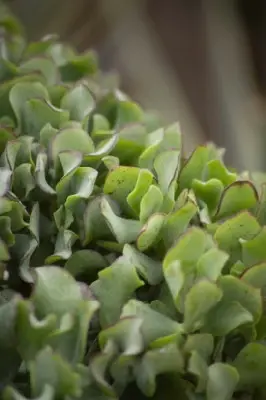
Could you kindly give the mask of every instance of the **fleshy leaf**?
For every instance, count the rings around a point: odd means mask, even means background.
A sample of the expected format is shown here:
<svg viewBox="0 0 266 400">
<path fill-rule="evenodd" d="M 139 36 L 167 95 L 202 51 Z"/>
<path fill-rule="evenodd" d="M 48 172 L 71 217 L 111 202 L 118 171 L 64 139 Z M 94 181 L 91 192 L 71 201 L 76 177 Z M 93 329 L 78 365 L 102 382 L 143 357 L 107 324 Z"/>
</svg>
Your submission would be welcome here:
<svg viewBox="0 0 266 400">
<path fill-rule="evenodd" d="M 75 128 L 66 128 L 58 132 L 53 141 L 51 145 L 51 152 L 53 160 L 55 161 L 60 152 L 69 150 L 78 151 L 82 153 L 82 154 L 86 154 L 90 153 L 94 151 L 94 145 L 88 133 L 81 129 Z"/>
<path fill-rule="evenodd" d="M 144 341 L 145 346 L 149 346 L 148 345 L 156 347 L 156 343 L 168 337 L 175 338 L 179 337 L 181 331 L 180 326 L 177 322 L 156 311 L 153 310 L 149 305 L 139 301 L 133 299 L 124 305 L 122 312 L 121 318 L 132 317 L 137 317 L 142 319 L 143 323 L 141 329 Z"/>
<path fill-rule="evenodd" d="M 55 65 L 51 59 L 42 57 L 33 57 L 35 58 L 31 58 L 19 65 L 19 70 L 21 74 L 29 73 L 37 71 L 39 71 L 42 73 L 46 80 L 49 85 L 54 85 L 58 79 L 57 74 L 57 70 Z"/>
<path fill-rule="evenodd" d="M 0 168 L 0 195 L 1 197 L 5 195 L 9 191 L 11 182 L 12 172 L 6 168 Z"/>
<path fill-rule="evenodd" d="M 240 378 L 239 387 L 244 388 L 265 387 L 265 379 L 266 357 L 266 346 L 258 343 L 248 343 L 240 352 L 237 356 L 233 363 L 239 374 Z"/>
<path fill-rule="evenodd" d="M 189 335 L 184 346 L 184 350 L 188 353 L 197 352 L 204 360 L 208 360 L 212 354 L 214 349 L 214 340 L 212 335 L 207 333 L 196 333 L 198 334 L 193 334 Z"/>
<path fill-rule="evenodd" d="M 35 174 L 36 183 L 43 192 L 48 194 L 53 195 L 56 193 L 54 189 L 48 184 L 46 177 L 46 167 L 48 159 L 46 153 L 42 152 L 40 152 L 37 157 L 36 163 Z"/>
<path fill-rule="evenodd" d="M 4 150 L 8 141 L 16 139 L 15 138 L 15 136 L 12 130 L 11 129 L 0 125 L 0 153 L 1 155 Z"/>
<path fill-rule="evenodd" d="M 192 187 L 194 192 L 195 192 L 196 197 L 203 201 L 208 207 L 210 211 L 214 211 L 216 208 L 218 204 L 224 187 L 222 183 L 217 179 L 211 179 L 206 182 L 202 182 L 196 179 L 194 179 L 192 183 Z"/>
<path fill-rule="evenodd" d="M 149 218 L 147 222 L 143 227 L 140 232 L 136 242 L 138 250 L 142 251 L 143 252 L 147 250 L 152 246 L 156 245 L 160 238 L 160 236 L 165 219 L 165 214 L 161 214 L 157 213 L 159 214 L 154 214 Z"/>
<path fill-rule="evenodd" d="M 56 327 L 56 319 L 55 315 L 51 314 L 47 315 L 43 320 L 39 321 L 35 316 L 30 307 L 30 304 L 25 301 L 20 301 L 18 305 L 16 326 L 18 331 L 18 348 L 20 353 L 24 360 L 28 361 L 33 359 L 39 351 L 47 343 L 49 335 L 51 334 Z"/>
<path fill-rule="evenodd" d="M 136 214 L 137 215 L 139 215 L 141 202 L 144 195 L 145 195 L 153 181 L 153 176 L 151 172 L 147 170 L 143 169 L 138 172 L 139 173 L 135 188 L 133 190 L 127 197 L 127 201 L 130 206 Z"/>
<path fill-rule="evenodd" d="M 179 151 L 165 151 L 167 152 L 162 152 L 155 158 L 154 163 L 154 168 L 156 172 L 158 180 L 158 184 L 163 193 L 166 194 L 168 191 L 171 183 L 177 175 L 179 171 L 179 167 L 180 153 Z"/>
<path fill-rule="evenodd" d="M 106 396 L 110 396 L 112 399 L 117 397 L 115 392 L 111 385 L 108 381 L 106 377 L 109 365 L 110 365 L 114 358 L 116 351 L 115 347 L 113 346 L 112 342 L 109 342 L 104 350 L 93 358 L 90 364 L 90 371 L 97 385 Z"/>
<path fill-rule="evenodd" d="M 7 216 L 0 216 L 0 233 L 1 237 L 3 240 L 3 242 L 1 242 L 1 246 L 3 246 L 2 250 L 0 251 L 0 255 L 3 250 L 2 256 L 0 256 L 0 260 L 6 250 L 7 253 L 7 249 L 5 250 L 4 251 L 5 247 L 4 243 L 5 243 L 9 246 L 10 246 L 14 245 L 15 241 L 15 238 L 12 232 L 11 227 L 11 221 L 9 217 Z"/>
<path fill-rule="evenodd" d="M 58 130 L 53 127 L 50 122 L 47 122 L 40 131 L 39 136 L 40 140 L 40 144 L 46 148 L 48 148 L 50 142 L 55 136 Z"/>
<path fill-rule="evenodd" d="M 238 260 L 241 256 L 241 245 L 239 239 L 243 239 L 248 240 L 258 234 L 261 228 L 256 219 L 247 211 L 243 211 L 237 215 L 227 220 L 217 227 L 214 237 L 218 244 L 220 248 L 230 254 L 230 261 L 233 263 Z"/>
<path fill-rule="evenodd" d="M 138 180 L 139 174 L 139 169 L 135 167 L 128 167 L 120 166 L 114 170 L 109 173 L 106 178 L 103 189 L 104 193 L 110 195 L 112 199 L 118 202 L 123 211 L 127 212 L 130 209 L 127 203 L 127 197 L 134 189 Z"/>
<path fill-rule="evenodd" d="M 193 350 L 189 359 L 187 368 L 189 373 L 194 374 L 192 375 L 196 376 L 197 380 L 196 392 L 203 392 L 206 386 L 207 378 L 207 364 L 206 362 L 198 352 L 194 351 Z"/>
<path fill-rule="evenodd" d="M 70 151 L 64 151 L 59 153 L 58 157 L 60 161 L 63 172 L 63 177 L 69 174 L 75 170 L 75 169 L 81 165 L 82 161 L 82 154 L 76 151 L 72 151 L 68 150 Z"/>
<path fill-rule="evenodd" d="M 241 244 L 242 246 L 242 255 L 243 263 L 248 267 L 257 264 L 266 260 L 266 248 L 265 244 L 266 238 L 266 229 L 264 226 L 262 229 L 256 236 L 249 240 L 243 240 Z"/>
<path fill-rule="evenodd" d="M 251 209 L 255 207 L 258 201 L 258 196 L 256 191 L 254 187 L 250 182 L 244 181 L 237 181 L 232 184 L 226 188 L 222 195 L 221 199 L 215 219 L 219 219 L 230 216 L 234 214 L 243 210 L 247 210 Z"/>
<path fill-rule="evenodd" d="M 69 60 L 62 65 L 60 67 L 61 76 L 63 81 L 67 82 L 71 82 L 76 81 L 86 76 L 91 75 L 95 73 L 97 69 L 97 59 L 95 53 L 91 51 L 89 51 L 83 54 L 72 56 Z"/>
<path fill-rule="evenodd" d="M 32 165 L 28 163 L 24 163 L 15 168 L 13 175 L 13 179 L 12 186 L 13 192 L 22 200 L 28 197 L 30 192 L 34 189 L 35 185 L 34 176 L 33 178 L 32 169 Z"/>
<path fill-rule="evenodd" d="M 10 170 L 12 170 L 16 167 L 15 166 L 17 155 L 22 145 L 21 141 L 17 140 L 12 140 L 14 141 L 9 141 L 6 145 L 6 146 L 3 156 L 4 154 L 4 158 L 6 167 L 10 168 Z"/>
<path fill-rule="evenodd" d="M 65 202 L 66 207 L 72 210 L 79 201 L 81 199 L 88 199 L 93 192 L 94 186 L 98 173 L 96 170 L 90 167 L 78 167 L 71 177 L 70 186 L 69 188 L 68 184 L 69 190 L 66 194 L 66 190 L 63 186 L 64 177 L 58 184 L 56 188 L 58 195 L 58 200 L 61 202 Z M 67 193 L 67 198 L 64 197 Z"/>
<path fill-rule="evenodd" d="M 54 253 L 45 259 L 45 264 L 53 264 L 61 260 L 66 260 L 71 256 L 72 252 L 72 247 L 73 245 L 76 241 L 78 237 L 77 236 L 73 231 L 69 230 L 65 230 L 61 229 L 58 233 L 56 240 Z"/>
<path fill-rule="evenodd" d="M 4 393 L 4 400 L 29 400 L 29 399 L 25 397 L 16 390 L 14 388 L 8 387 L 7 388 Z M 40 395 L 34 398 L 34 400 L 53 400 L 54 398 L 54 390 L 52 386 L 48 385 L 44 385 L 44 388 Z"/>
<path fill-rule="evenodd" d="M 164 267 L 164 277 L 169 289 L 171 294 L 173 298 L 174 303 L 177 307 L 179 300 L 179 295 L 184 285 L 186 277 L 185 273 L 183 270 L 182 264 L 178 260 L 170 262 L 167 266 L 168 267 Z"/>
<path fill-rule="evenodd" d="M 68 111 L 57 108 L 47 101 L 42 99 L 34 98 L 26 101 L 23 108 L 22 115 L 23 126 L 28 135 L 30 135 L 38 139 L 41 131 L 44 126 L 49 122 L 53 127 L 58 129 L 60 126 L 62 124 L 69 120 L 69 115 Z"/>
<path fill-rule="evenodd" d="M 155 349 L 147 351 L 142 358 L 140 362 L 136 367 L 136 377 L 137 385 L 146 396 L 150 397 L 154 395 L 156 390 L 156 379 L 157 375 L 162 374 L 174 372 L 181 372 L 184 366 L 184 362 L 182 356 L 182 354 L 175 344 L 170 344 L 166 346 L 159 349 Z"/>
<path fill-rule="evenodd" d="M 61 103 L 61 108 L 69 110 L 70 114 L 70 119 L 77 121 L 82 121 L 84 117 L 92 111 L 95 106 L 95 102 L 88 88 L 83 84 L 79 84 L 71 90 L 62 98 Z"/>
<path fill-rule="evenodd" d="M 194 227 L 187 231 L 184 235 L 180 237 L 176 244 L 166 253 L 163 264 L 165 270 L 171 262 L 179 260 L 183 265 L 190 265 L 195 263 L 204 251 L 207 243 L 207 240 L 205 232 L 198 228 Z"/>
<path fill-rule="evenodd" d="M 103 256 L 99 253 L 93 250 L 86 249 L 80 250 L 75 252 L 67 261 L 65 265 L 65 269 L 74 277 L 82 275 L 88 277 L 95 277 L 98 271 L 107 267 L 107 263 Z"/>
<path fill-rule="evenodd" d="M 214 160 L 212 160 L 208 162 L 207 167 L 207 177 L 209 180 L 212 179 L 216 179 L 222 182 L 222 183 L 225 187 L 232 184 L 232 183 L 236 181 L 237 177 L 237 174 L 232 172 L 228 171 L 222 161 L 218 159 Z"/>
<path fill-rule="evenodd" d="M 70 274 L 58 267 L 52 266 L 47 267 L 40 267 L 35 269 L 37 275 L 37 279 L 34 291 L 32 297 L 33 304 L 35 305 L 37 315 L 44 317 L 50 314 L 54 314 L 58 316 L 61 316 L 76 309 L 82 299 L 80 288 L 75 280 Z"/>
<path fill-rule="evenodd" d="M 99 307 L 99 303 L 94 300 L 87 300 L 86 295 L 83 291 L 84 287 L 80 289 L 84 297 L 85 295 L 85 300 L 83 300 L 79 303 L 77 308 L 73 314 L 64 314 L 60 322 L 58 329 L 51 333 L 49 337 L 49 343 L 51 347 L 67 361 L 74 365 L 83 361 L 87 345 L 88 332 L 90 323 L 95 312 Z"/>
<path fill-rule="evenodd" d="M 19 123 L 20 128 L 22 127 L 21 124 L 22 124 L 23 112 L 26 101 L 34 98 L 43 99 L 47 101 L 49 100 L 49 96 L 47 91 L 45 87 L 41 83 L 37 82 L 27 83 L 29 82 L 20 82 L 13 86 L 14 87 L 10 90 L 10 94 L 9 96 L 11 104 L 17 119 Z"/>
<path fill-rule="evenodd" d="M 194 202 L 189 200 L 185 205 L 167 216 L 164 224 L 163 229 L 162 235 L 166 248 L 170 248 L 179 237 L 180 235 L 184 233 L 188 226 L 191 220 L 195 215 L 197 211 L 197 207 Z"/>
<path fill-rule="evenodd" d="M 99 238 L 104 239 L 110 238 L 112 235 L 111 231 L 108 225 L 106 219 L 102 213 L 101 204 L 102 204 L 103 196 L 97 196 L 89 202 L 84 212 L 83 225 L 84 225 L 83 240 L 83 245 L 86 245 L 94 239 L 95 240 Z M 116 213 L 119 210 L 115 209 Z"/>
<path fill-rule="evenodd" d="M 140 233 L 142 228 L 142 224 L 139 221 L 121 218 L 114 213 L 108 201 L 104 197 L 101 202 L 101 211 L 107 222 L 109 227 L 111 228 L 113 234 L 119 243 L 122 244 L 131 243 L 135 241 Z"/>
<path fill-rule="evenodd" d="M 140 209 L 139 218 L 142 223 L 146 223 L 150 216 L 157 212 L 159 212 L 163 204 L 163 195 L 161 191 L 157 186 L 153 185 L 151 185 L 148 190 L 144 195 L 141 200 L 140 205 Z"/>
<path fill-rule="evenodd" d="M 141 108 L 135 103 L 128 101 L 120 101 L 119 104 L 117 112 L 117 122 L 116 120 L 117 127 L 120 127 L 124 125 L 128 124 L 132 122 L 138 122 L 142 121 L 143 117 L 143 112 Z"/>
<path fill-rule="evenodd" d="M 143 349 L 143 340 L 141 330 L 142 322 L 141 318 L 134 317 L 130 318 L 121 318 L 116 324 L 108 328 L 101 331 L 99 335 L 99 341 L 101 348 L 104 348 L 108 342 L 112 341 L 120 350 L 124 356 L 128 356 L 140 354 Z"/>
<path fill-rule="evenodd" d="M 135 290 L 143 285 L 143 282 L 138 277 L 135 266 L 126 257 L 122 256 L 117 259 L 110 267 L 106 268 L 99 272 L 99 280 L 94 282 L 91 286 L 96 298 L 100 300 L 101 305 L 100 314 L 101 326 L 106 327 L 117 321 L 121 312 L 123 306 L 130 298 L 133 294 Z M 111 293 L 113 297 L 109 297 Z"/>
<path fill-rule="evenodd" d="M 215 336 L 224 336 L 228 334 L 237 328 L 243 325 L 253 323 L 253 317 L 251 313 L 236 301 L 222 301 L 215 307 L 214 307 L 206 317 L 205 322 L 205 326 L 203 331 L 210 333 Z"/>
<path fill-rule="evenodd" d="M 138 272 L 149 284 L 154 285 L 158 284 L 162 279 L 162 266 L 160 262 L 152 259 L 146 255 L 140 252 L 132 246 L 126 243 L 123 250 L 123 255 L 129 259 L 131 263 L 135 266 Z"/>
<path fill-rule="evenodd" d="M 262 312 L 262 302 L 261 295 L 259 290 L 232 276 L 228 275 L 226 276 L 222 276 L 219 280 L 218 285 L 223 292 L 224 299 L 227 301 L 237 301 L 252 314 L 255 322 L 258 322 L 261 316 Z"/>
<path fill-rule="evenodd" d="M 256 288 L 263 289 L 266 285 L 266 263 L 260 263 L 262 264 L 255 265 L 245 271 L 243 275 L 241 276 L 241 280 L 252 286 Z"/>
<path fill-rule="evenodd" d="M 184 308 L 184 324 L 185 328 L 188 332 L 198 330 L 204 323 L 205 317 L 208 312 L 222 299 L 223 293 L 219 287 L 213 283 L 203 280 L 194 285 L 187 294 L 185 301 Z M 204 296 L 201 295 L 204 293 Z"/>
<path fill-rule="evenodd" d="M 223 251 L 214 247 L 210 249 L 200 257 L 197 263 L 197 274 L 199 278 L 206 278 L 210 280 L 215 282 L 219 277 L 229 257 L 229 255 Z"/>
<path fill-rule="evenodd" d="M 41 394 L 47 384 L 54 388 L 55 396 L 61 398 L 67 396 L 79 397 L 81 394 L 81 377 L 75 372 L 74 372 L 70 365 L 57 354 L 52 352 L 51 348 L 47 347 L 40 352 L 39 352 L 34 360 L 30 365 L 31 384 L 32 386 L 33 395 L 37 396 Z"/>
<path fill-rule="evenodd" d="M 231 400 L 233 394 L 237 386 L 239 379 L 239 375 L 236 368 L 227 364 L 217 363 L 210 365 L 208 369 L 207 396 L 207 400 L 211 400 L 215 399 L 220 400 Z"/>
<path fill-rule="evenodd" d="M 181 170 L 179 178 L 179 189 L 180 191 L 186 188 L 191 188 L 193 180 L 197 179 L 201 180 L 203 176 L 203 172 L 207 163 L 209 159 L 209 149 L 203 146 L 199 146 L 192 154 L 185 164 Z"/>
</svg>

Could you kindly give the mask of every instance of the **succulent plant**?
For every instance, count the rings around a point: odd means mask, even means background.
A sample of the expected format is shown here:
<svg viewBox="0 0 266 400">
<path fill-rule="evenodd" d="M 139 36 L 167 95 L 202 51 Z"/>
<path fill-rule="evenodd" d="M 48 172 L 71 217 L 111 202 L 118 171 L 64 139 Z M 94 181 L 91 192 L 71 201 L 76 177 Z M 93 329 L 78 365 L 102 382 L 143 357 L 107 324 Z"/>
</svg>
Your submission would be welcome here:
<svg viewBox="0 0 266 400">
<path fill-rule="evenodd" d="M 239 173 L 225 167 L 223 160 L 223 151 L 210 144 L 198 147 L 188 158 L 182 153 L 182 139 L 178 123 L 164 127 L 157 117 L 147 112 L 112 85 L 100 71 L 94 52 L 79 54 L 52 35 L 38 42 L 27 43 L 19 24 L 10 14 L 1 10 L 0 106 L 0 380 L 1 398 L 8 400 L 38 399 L 43 400 L 173 399 L 194 400 L 264 399 L 266 395 L 265 371 L 266 367 L 266 323 L 264 298 L 266 283 L 266 176 L 262 174 Z"/>
</svg>

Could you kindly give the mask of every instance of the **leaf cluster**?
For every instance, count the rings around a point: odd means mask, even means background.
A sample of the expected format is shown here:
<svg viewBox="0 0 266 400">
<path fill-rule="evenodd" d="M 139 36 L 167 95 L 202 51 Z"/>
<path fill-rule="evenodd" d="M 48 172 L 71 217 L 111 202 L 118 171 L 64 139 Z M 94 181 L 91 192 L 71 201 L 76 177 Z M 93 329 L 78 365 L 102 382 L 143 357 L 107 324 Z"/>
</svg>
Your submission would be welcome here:
<svg viewBox="0 0 266 400">
<path fill-rule="evenodd" d="M 90 51 L 80 55 L 53 36 L 46 37 L 39 42 L 27 43 L 19 24 L 9 13 L 0 10 L 1 43 L 0 48 L 0 388 L 4 400 L 60 400 L 163 399 L 201 400 L 264 399 L 266 395 L 265 371 L 266 367 L 266 323 L 264 298 L 266 291 L 266 175 L 260 174 L 238 173 L 227 168 L 223 161 L 223 152 L 210 144 L 198 147 L 189 157 L 184 157 L 179 124 L 164 126 L 156 115 L 147 112 L 121 92 L 99 69 L 96 55 Z"/>
</svg>

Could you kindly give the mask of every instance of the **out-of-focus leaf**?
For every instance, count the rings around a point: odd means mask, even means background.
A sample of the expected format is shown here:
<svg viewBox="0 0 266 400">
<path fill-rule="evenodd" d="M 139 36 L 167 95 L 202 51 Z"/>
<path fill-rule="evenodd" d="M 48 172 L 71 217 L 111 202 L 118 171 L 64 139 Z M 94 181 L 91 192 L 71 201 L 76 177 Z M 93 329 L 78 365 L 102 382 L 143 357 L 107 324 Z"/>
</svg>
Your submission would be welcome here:
<svg viewBox="0 0 266 400">
<path fill-rule="evenodd" d="M 95 73 L 97 69 L 97 61 L 96 56 L 94 52 L 89 51 L 89 52 L 79 55 L 72 56 L 67 62 L 60 66 L 61 77 L 63 81 L 67 82 L 71 82 L 76 81 L 86 76 L 91 75 Z"/>
<path fill-rule="evenodd" d="M 41 83 L 37 82 L 20 82 L 12 87 L 9 95 L 11 104 L 17 119 L 19 123 L 20 129 L 22 126 L 23 111 L 26 102 L 31 99 L 42 99 L 48 101 L 49 97 L 48 93 L 45 87 Z"/>
<path fill-rule="evenodd" d="M 4 400 L 29 400 L 21 394 L 16 390 L 10 387 L 9 387 L 5 390 L 4 395 Z M 54 389 L 49 385 L 45 385 L 43 390 L 41 394 L 37 397 L 35 397 L 35 400 L 53 400 L 54 398 Z"/>
<path fill-rule="evenodd" d="M 244 388 L 265 387 L 265 375 L 264 373 L 266 365 L 266 357 L 265 359 L 266 352 L 266 348 L 264 345 L 257 343 L 248 343 L 240 352 L 237 356 L 233 363 L 233 365 L 237 370 L 240 378 L 239 385 L 240 388 Z"/>
<path fill-rule="evenodd" d="M 76 86 L 63 97 L 61 101 L 61 108 L 68 110 L 70 113 L 70 119 L 77 121 L 82 121 L 84 117 L 90 113 L 93 109 L 95 107 L 95 103 L 93 98 L 88 88 L 84 84 L 80 84 Z"/>
<path fill-rule="evenodd" d="M 145 346 L 160 347 L 161 343 L 169 339 L 174 340 L 180 336 L 181 330 L 180 325 L 175 321 L 158 312 L 153 310 L 149 305 L 139 301 L 133 299 L 124 305 L 121 316 L 122 318 L 131 317 L 137 317 L 143 320 L 141 330 L 143 337 Z"/>
<path fill-rule="evenodd" d="M 43 57 L 35 57 L 29 59 L 21 64 L 20 64 L 19 68 L 19 72 L 22 74 L 29 73 L 37 71 L 41 72 L 45 78 L 47 83 L 50 85 L 54 85 L 58 79 L 58 74 L 56 66 L 51 59 Z"/>
<path fill-rule="evenodd" d="M 266 234 L 266 229 L 264 226 L 261 231 L 255 236 L 249 240 L 243 240 L 241 241 L 242 249 L 242 257 L 244 264 L 248 267 L 255 265 L 266 260 L 266 250 L 265 246 Z"/>
<path fill-rule="evenodd" d="M 179 350 L 175 344 L 170 344 L 166 346 L 158 349 L 150 350 L 145 353 L 140 362 L 136 367 L 136 380 L 139 387 L 145 395 L 150 397 L 155 394 L 156 386 L 156 379 L 157 375 L 169 372 L 182 372 L 184 365 L 182 354 Z"/>
<path fill-rule="evenodd" d="M 88 277 L 94 277 L 98 271 L 106 267 L 107 267 L 107 263 L 103 256 L 99 253 L 95 251 L 91 250 L 84 249 L 76 252 L 68 259 L 65 265 L 65 269 L 69 272 L 75 277 L 77 277 L 80 275 Z"/>
<path fill-rule="evenodd" d="M 51 334 L 56 327 L 56 316 L 52 314 L 47 315 L 43 320 L 38 320 L 31 309 L 30 304 L 25 301 L 21 300 L 18 305 L 16 326 L 17 332 L 18 348 L 19 352 L 23 359 L 28 361 L 33 360 L 36 355 L 47 343 L 49 335 Z"/>
<path fill-rule="evenodd" d="M 76 310 L 82 299 L 80 288 L 72 276 L 67 272 L 58 267 L 52 266 L 40 267 L 35 269 L 37 276 L 37 278 L 32 298 L 33 303 L 36 309 L 37 315 L 44 318 L 50 314 L 54 314 L 58 316 L 61 316 L 66 313 Z"/>
<path fill-rule="evenodd" d="M 226 364 L 219 363 L 215 363 L 208 368 L 207 396 L 207 400 L 217 399 L 218 400 L 230 400 L 235 390 L 239 380 L 239 375 L 236 368 Z"/>
<path fill-rule="evenodd" d="M 81 394 L 81 377 L 72 369 L 70 365 L 57 354 L 52 352 L 51 348 L 47 347 L 37 354 L 36 358 L 32 361 L 30 365 L 31 383 L 33 395 L 38 397 L 42 393 L 46 385 L 50 385 L 54 389 L 55 395 L 60 398 L 67 396 L 79 397 Z"/>
</svg>

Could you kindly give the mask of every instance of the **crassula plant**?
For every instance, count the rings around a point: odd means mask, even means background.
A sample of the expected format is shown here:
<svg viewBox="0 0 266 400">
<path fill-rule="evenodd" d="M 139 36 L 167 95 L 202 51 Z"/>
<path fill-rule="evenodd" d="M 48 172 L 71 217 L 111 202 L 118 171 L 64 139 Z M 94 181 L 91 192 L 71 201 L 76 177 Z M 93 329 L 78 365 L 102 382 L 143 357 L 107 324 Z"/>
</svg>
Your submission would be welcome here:
<svg viewBox="0 0 266 400">
<path fill-rule="evenodd" d="M 53 37 L 47 37 L 38 42 L 27 43 L 16 20 L 2 9 L 0 16 L 1 35 L 0 84 L 0 380 L 1 399 L 9 400 L 109 400 L 114 399 L 199 400 L 266 399 L 266 325 L 264 296 L 266 284 L 266 178 L 263 174 L 238 173 L 224 166 L 221 150 L 212 145 L 200 146 L 188 157 L 183 155 L 180 130 L 177 123 L 163 128 L 158 119 L 147 113 L 118 90 L 99 72 L 94 52 L 79 54 Z"/>
</svg>

